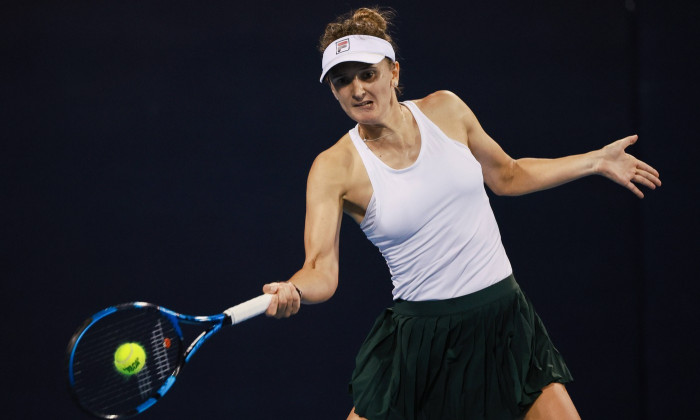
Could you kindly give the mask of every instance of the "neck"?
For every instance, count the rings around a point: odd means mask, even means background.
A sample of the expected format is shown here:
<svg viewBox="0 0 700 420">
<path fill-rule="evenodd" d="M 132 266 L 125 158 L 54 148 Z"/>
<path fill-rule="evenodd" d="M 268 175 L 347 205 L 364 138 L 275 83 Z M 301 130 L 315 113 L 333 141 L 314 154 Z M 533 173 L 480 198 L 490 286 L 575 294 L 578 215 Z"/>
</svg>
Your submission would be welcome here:
<svg viewBox="0 0 700 420">
<path fill-rule="evenodd" d="M 386 122 L 375 124 L 359 124 L 359 131 L 361 138 L 366 142 L 385 141 L 389 141 L 393 142 L 399 140 L 402 136 L 402 132 L 408 129 L 406 113 L 410 111 L 404 109 L 404 106 L 396 102 L 396 108 L 395 106 Z"/>
</svg>

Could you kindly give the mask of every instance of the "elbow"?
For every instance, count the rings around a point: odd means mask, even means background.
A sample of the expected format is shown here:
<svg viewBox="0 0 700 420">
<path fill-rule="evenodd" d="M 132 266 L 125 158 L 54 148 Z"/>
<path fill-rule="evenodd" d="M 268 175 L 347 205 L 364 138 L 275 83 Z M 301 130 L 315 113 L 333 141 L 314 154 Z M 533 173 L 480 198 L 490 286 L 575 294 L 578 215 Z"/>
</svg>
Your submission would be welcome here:
<svg viewBox="0 0 700 420">
<path fill-rule="evenodd" d="M 490 187 L 491 191 L 497 196 L 501 196 L 510 197 L 522 195 L 522 194 L 510 187 L 510 185 L 502 185 L 497 187 L 493 188 Z"/>
<path fill-rule="evenodd" d="M 485 174 L 486 183 L 491 191 L 498 196 L 514 196 L 519 195 L 517 191 L 514 187 L 515 183 L 514 182 L 517 164 L 517 160 L 510 159 L 508 163 L 503 165 L 499 168 L 491 172 L 490 177 L 489 174 Z"/>
<path fill-rule="evenodd" d="M 335 293 L 337 289 L 338 285 L 338 277 L 337 273 L 334 275 L 324 275 L 320 283 L 319 292 L 314 301 L 308 303 L 322 303 L 330 300 Z"/>
<path fill-rule="evenodd" d="M 490 183 L 488 182 L 486 183 L 489 188 L 491 192 L 497 196 L 508 196 L 507 190 L 500 185 L 494 183 Z"/>
<path fill-rule="evenodd" d="M 495 194 L 500 196 L 511 197 L 523 194 L 518 188 L 515 175 L 519 172 L 520 167 L 517 159 L 509 158 L 507 163 L 502 166 L 498 172 L 498 180 L 496 189 L 499 191 Z"/>
<path fill-rule="evenodd" d="M 314 261 L 308 261 L 302 270 L 307 272 L 306 273 L 310 274 L 309 278 L 314 280 L 310 282 L 303 282 L 306 290 L 302 289 L 303 293 L 304 303 L 309 304 L 313 304 L 322 303 L 330 299 L 336 292 L 338 285 L 338 269 L 337 265 L 324 267 L 324 266 L 315 264 Z"/>
</svg>

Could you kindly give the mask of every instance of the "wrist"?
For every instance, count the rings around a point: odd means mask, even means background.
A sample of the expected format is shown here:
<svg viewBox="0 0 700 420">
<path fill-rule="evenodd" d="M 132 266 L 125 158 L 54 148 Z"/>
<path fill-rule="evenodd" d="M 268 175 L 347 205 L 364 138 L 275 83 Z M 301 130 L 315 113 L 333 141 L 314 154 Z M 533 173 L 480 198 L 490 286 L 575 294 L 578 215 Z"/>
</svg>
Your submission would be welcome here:
<svg viewBox="0 0 700 420">
<path fill-rule="evenodd" d="M 590 174 L 595 175 L 603 175 L 604 170 L 603 169 L 604 151 L 601 149 L 592 151 L 587 154 L 589 162 L 589 166 Z"/>
<path fill-rule="evenodd" d="M 299 296 L 300 300 L 300 302 L 303 301 L 303 294 L 301 290 L 293 283 L 290 281 L 289 283 L 294 287 Z"/>
</svg>

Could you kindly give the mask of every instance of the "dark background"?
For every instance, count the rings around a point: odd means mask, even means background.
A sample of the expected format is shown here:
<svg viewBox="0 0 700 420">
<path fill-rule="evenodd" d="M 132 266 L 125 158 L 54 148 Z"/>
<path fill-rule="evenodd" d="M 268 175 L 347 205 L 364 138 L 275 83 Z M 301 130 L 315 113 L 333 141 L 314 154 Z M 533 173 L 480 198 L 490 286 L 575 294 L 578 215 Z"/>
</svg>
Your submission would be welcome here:
<svg viewBox="0 0 700 420">
<path fill-rule="evenodd" d="M 326 22 L 364 2 L 282 2 L 261 0 L 239 4 L 224 1 L 52 2 L 4 2 L 0 12 L 0 113 L 2 133 L 2 336 L 3 410 L 7 418 L 85 418 L 69 399 L 64 368 L 65 345 L 77 326 L 92 313 L 114 303 L 144 299 L 184 313 L 210 314 L 257 295 L 265 282 L 286 280 L 302 263 L 306 172 L 315 156 L 354 126 L 319 82 L 320 56 L 315 47 Z M 699 48 L 700 5 L 693 1 L 500 1 L 384 2 L 398 11 L 395 33 L 406 99 L 419 98 L 437 89 L 453 90 L 471 106 L 488 132 L 514 157 L 555 157 L 594 149 L 635 132 L 641 140 L 628 151 L 659 169 L 664 185 L 641 201 L 623 188 L 600 177 L 587 178 L 563 187 L 518 198 L 491 197 L 516 277 L 534 303 L 577 380 L 568 389 L 584 419 L 672 419 L 693 417 L 698 393 L 698 287 L 695 275 L 698 247 L 697 141 Z M 340 287 L 329 303 L 306 307 L 292 320 L 255 319 L 216 336 L 201 349 L 163 401 L 141 416 L 145 418 L 344 419 L 353 404 L 345 391 L 357 349 L 379 311 L 391 303 L 389 274 L 380 255 L 348 218 L 342 227 Z"/>
</svg>

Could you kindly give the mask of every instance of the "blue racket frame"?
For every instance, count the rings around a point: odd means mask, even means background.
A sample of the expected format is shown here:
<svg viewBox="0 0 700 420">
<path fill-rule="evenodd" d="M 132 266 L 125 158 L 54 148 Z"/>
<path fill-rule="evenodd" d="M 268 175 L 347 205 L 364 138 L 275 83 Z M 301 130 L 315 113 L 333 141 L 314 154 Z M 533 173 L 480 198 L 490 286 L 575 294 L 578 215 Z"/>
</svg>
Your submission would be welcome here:
<svg viewBox="0 0 700 420">
<path fill-rule="evenodd" d="M 137 406 L 130 412 L 120 414 L 98 413 L 86 409 L 88 413 L 104 418 L 123 418 L 137 415 L 149 408 L 165 395 L 175 382 L 177 376 L 183 368 L 206 340 L 216 333 L 223 327 L 232 324 L 231 316 L 223 313 L 209 316 L 196 316 L 179 313 L 161 306 L 145 302 L 131 302 L 108 307 L 98 312 L 88 319 L 74 336 L 68 347 L 68 379 L 72 394 L 81 408 L 85 409 L 77 396 L 73 391 L 76 384 L 74 366 L 76 350 L 79 346 L 80 342 L 90 328 L 102 319 L 118 311 L 134 308 L 153 308 L 165 315 L 177 332 L 180 343 L 184 340 L 181 324 L 198 325 L 205 325 L 209 327 L 196 337 L 186 350 L 182 351 L 180 360 L 170 375 L 158 389 L 153 396 Z"/>
</svg>

